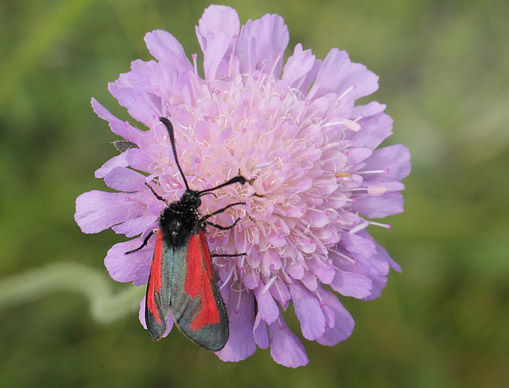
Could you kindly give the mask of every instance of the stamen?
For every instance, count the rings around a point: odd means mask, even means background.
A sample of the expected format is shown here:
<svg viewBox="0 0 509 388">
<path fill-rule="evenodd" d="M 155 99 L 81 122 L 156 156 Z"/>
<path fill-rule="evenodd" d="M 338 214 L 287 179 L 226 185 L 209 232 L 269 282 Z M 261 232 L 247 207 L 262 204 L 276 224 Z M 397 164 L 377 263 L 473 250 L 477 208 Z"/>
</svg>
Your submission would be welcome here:
<svg viewBox="0 0 509 388">
<path fill-rule="evenodd" d="M 194 53 L 192 55 L 194 67 L 195 73 L 195 74 L 198 78 L 197 60 L 197 55 L 198 54 Z"/>
<path fill-rule="evenodd" d="M 384 194 L 387 190 L 388 189 L 384 186 L 371 186 L 367 188 L 368 194 L 375 195 L 380 195 Z"/>
<path fill-rule="evenodd" d="M 275 281 L 277 277 L 275 276 L 273 276 L 265 285 L 262 290 L 262 294 L 266 293 Z"/>
<path fill-rule="evenodd" d="M 351 120 L 345 119 L 342 124 L 349 129 L 355 132 L 359 132 L 361 128 L 361 126 L 356 122 Z"/>
<path fill-rule="evenodd" d="M 234 266 L 232 266 L 230 271 L 226 279 L 220 287 L 219 289 L 222 290 L 229 282 L 233 275 L 234 271 Z"/>
<path fill-rule="evenodd" d="M 342 258 L 352 263 L 352 264 L 356 264 L 356 261 L 352 258 L 334 249 L 329 249 L 329 251 L 335 254 L 336 254 Z M 334 266 L 332 266 L 336 269 L 340 269 L 338 267 Z"/>
<path fill-rule="evenodd" d="M 243 293 L 239 292 L 238 300 L 236 306 L 234 310 L 234 311 L 237 315 L 240 311 L 240 307 L 242 299 L 242 294 Z"/>
<path fill-rule="evenodd" d="M 349 233 L 352 234 L 354 234 L 366 228 L 369 226 L 369 222 L 367 221 L 363 221 L 351 229 L 350 229 Z"/>
<path fill-rule="evenodd" d="M 343 98 L 353 90 L 356 88 L 355 84 L 354 84 L 346 90 L 343 94 L 339 96 L 335 103 L 336 108 L 337 107 Z"/>
<path fill-rule="evenodd" d="M 274 74 L 274 73 L 276 69 L 277 65 L 281 59 L 282 59 L 284 54 L 280 52 L 278 55 L 277 59 L 275 60 L 272 68 L 270 72 L 270 74 Z"/>
<path fill-rule="evenodd" d="M 364 174 L 387 174 L 389 173 L 389 169 L 388 168 L 381 170 L 376 170 L 362 171 L 358 171 L 355 173 L 361 175 Z"/>
<path fill-rule="evenodd" d="M 385 228 L 390 230 L 392 227 L 390 224 L 386 224 L 370 221 L 369 221 L 369 225 L 370 224 L 381 227 Z"/>
</svg>

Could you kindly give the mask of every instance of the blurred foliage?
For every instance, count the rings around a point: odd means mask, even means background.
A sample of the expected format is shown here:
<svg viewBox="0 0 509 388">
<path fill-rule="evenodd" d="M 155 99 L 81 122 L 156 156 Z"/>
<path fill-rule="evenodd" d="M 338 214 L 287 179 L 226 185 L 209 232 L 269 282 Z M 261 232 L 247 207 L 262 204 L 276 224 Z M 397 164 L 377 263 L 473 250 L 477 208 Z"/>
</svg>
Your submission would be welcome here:
<svg viewBox="0 0 509 388">
<path fill-rule="evenodd" d="M 242 22 L 270 12 L 282 15 L 290 28 L 291 47 L 299 42 L 323 58 L 332 46 L 347 50 L 354 61 L 363 63 L 380 76 L 380 88 L 374 98 L 386 104 L 396 126 L 389 143 L 403 143 L 413 151 L 413 173 L 405 181 L 406 212 L 390 219 L 393 230 L 370 230 L 402 266 L 403 274 L 393 274 L 381 298 L 368 303 L 342 298 L 357 322 L 352 338 L 332 349 L 305 342 L 311 361 L 308 367 L 292 370 L 275 365 L 267 351 L 260 350 L 248 360 L 237 364 L 224 363 L 176 334 L 158 343 L 151 342 L 134 314 L 104 326 L 93 320 L 87 300 L 80 294 L 58 292 L 0 310 L 0 387 L 160 387 L 164 386 L 321 387 L 503 387 L 509 380 L 509 243 L 509 152 L 509 23 L 509 3 L 504 0 L 475 1 L 394 0 L 382 2 L 362 0 L 290 1 L 227 1 L 238 11 Z M 180 40 L 188 54 L 200 51 L 193 30 L 208 3 L 201 1 L 142 0 L 108 1 L 80 0 L 3 0 L 0 4 L 0 171 L 2 186 L 0 201 L 0 275 L 3 280 L 50 263 L 76 262 L 97 269 L 108 279 L 101 261 L 110 245 L 123 239 L 111 231 L 89 236 L 83 235 L 73 221 L 75 197 L 86 190 L 105 188 L 92 173 L 115 152 L 109 143 L 115 139 L 106 123 L 95 117 L 88 104 L 92 95 L 125 120 L 128 115 L 107 92 L 107 84 L 129 69 L 130 60 L 150 58 L 142 40 L 145 32 L 158 28 L 168 30 Z M 109 280 L 115 293 L 128 288 Z"/>
</svg>

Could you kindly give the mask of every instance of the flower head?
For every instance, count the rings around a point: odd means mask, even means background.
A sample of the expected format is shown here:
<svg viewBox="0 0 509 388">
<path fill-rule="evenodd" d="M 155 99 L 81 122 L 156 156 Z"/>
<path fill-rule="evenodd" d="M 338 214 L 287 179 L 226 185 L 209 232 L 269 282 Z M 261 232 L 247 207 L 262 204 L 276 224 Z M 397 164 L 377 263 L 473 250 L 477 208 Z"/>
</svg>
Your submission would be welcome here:
<svg viewBox="0 0 509 388">
<path fill-rule="evenodd" d="M 76 221 L 85 233 L 95 233 L 108 228 L 134 239 L 114 245 L 108 252 L 104 263 L 114 281 L 147 284 L 155 241 L 150 240 L 147 247 L 131 255 L 123 254 L 140 245 L 151 230 L 157 227 L 157 220 L 165 205 L 154 197 L 144 182 L 152 181 L 160 195 L 169 201 L 177 200 L 186 191 L 173 158 L 167 132 L 158 117 L 167 117 L 174 126 L 179 160 L 191 188 L 197 190 L 215 186 L 240 173 L 249 180 L 247 184 L 224 187 L 211 196 L 202 197 L 201 213 L 207 214 L 232 202 L 244 201 L 247 205 L 234 207 L 216 216 L 212 222 L 228 225 L 239 216 L 241 221 L 231 230 L 208 229 L 208 244 L 212 252 L 228 254 L 246 252 L 247 256 L 214 258 L 214 263 L 230 322 L 230 336 L 226 345 L 217 355 L 226 362 L 243 360 L 255 352 L 257 347 L 268 348 L 275 362 L 292 367 L 304 365 L 309 361 L 300 339 L 285 324 L 282 312 L 292 305 L 305 339 L 332 346 L 348 338 L 355 323 L 331 289 L 344 296 L 367 300 L 378 297 L 386 283 L 390 266 L 399 272 L 399 267 L 365 230 L 369 225 L 390 226 L 370 221 L 403 211 L 401 180 L 410 172 L 410 154 L 403 145 L 395 145 L 376 149 L 391 133 L 393 120 L 384 112 L 385 106 L 376 102 L 357 106 L 354 101 L 378 89 L 378 77 L 362 65 L 351 62 L 346 52 L 333 49 L 322 62 L 298 43 L 285 64 L 283 57 L 290 36 L 281 16 L 270 14 L 241 26 L 236 11 L 226 6 L 211 6 L 205 10 L 196 31 L 203 54 L 203 78 L 199 73 L 196 54 L 190 62 L 177 40 L 167 32 L 158 30 L 147 34 L 144 40 L 156 61 L 133 61 L 131 70 L 109 86 L 111 93 L 135 120 L 145 125 L 149 130 L 140 130 L 116 118 L 95 100 L 91 103 L 98 116 L 108 121 L 113 132 L 138 146 L 109 159 L 96 173 L 114 192 L 91 191 L 77 197 Z M 140 319 L 144 325 L 144 299 L 140 309 Z"/>
</svg>

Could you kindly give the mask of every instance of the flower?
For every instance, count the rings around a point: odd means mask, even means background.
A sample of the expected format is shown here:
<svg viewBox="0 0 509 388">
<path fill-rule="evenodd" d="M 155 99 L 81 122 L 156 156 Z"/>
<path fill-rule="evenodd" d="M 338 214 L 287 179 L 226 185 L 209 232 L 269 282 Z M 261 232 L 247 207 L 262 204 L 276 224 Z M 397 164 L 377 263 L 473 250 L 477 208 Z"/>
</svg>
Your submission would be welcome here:
<svg viewBox="0 0 509 388">
<path fill-rule="evenodd" d="M 280 16 L 270 14 L 241 26 L 236 11 L 230 7 L 213 5 L 206 9 L 196 29 L 203 56 L 204 78 L 199 75 L 197 54 L 189 61 L 178 41 L 166 31 L 157 30 L 145 35 L 147 46 L 156 61 L 133 61 L 131 70 L 109 85 L 109 91 L 129 113 L 132 118 L 145 125 L 149 130 L 140 130 L 115 117 L 93 98 L 92 105 L 98 116 L 107 121 L 114 133 L 136 145 L 107 161 L 95 174 L 116 192 L 89 191 L 77 197 L 75 219 L 84 233 L 96 233 L 109 228 L 132 239 L 115 245 L 107 253 L 105 264 L 114 281 L 147 284 L 155 241 L 150 239 L 147 247 L 130 255 L 123 254 L 139 246 L 152 229 L 157 228 L 158 217 L 165 205 L 150 192 L 144 182 L 152 181 L 159 194 L 171 202 L 180 198 L 185 188 L 173 158 L 167 132 L 158 117 L 165 116 L 173 123 L 180 163 L 192 189 L 200 190 L 217 185 L 240 173 L 249 180 L 245 185 L 231 185 L 203 198 L 201 213 L 207 214 L 232 202 L 244 201 L 247 205 L 233 207 L 215 217 L 212 222 L 227 225 L 240 216 L 241 220 L 233 230 L 208 230 L 207 239 L 212 252 L 230 254 L 246 252 L 246 256 L 213 258 L 230 323 L 230 335 L 226 346 L 216 354 L 224 361 L 243 361 L 259 348 L 270 348 L 270 354 L 277 363 L 290 367 L 306 365 L 308 360 L 302 341 L 285 324 L 283 313 L 292 304 L 304 339 L 332 347 L 352 334 L 354 321 L 332 290 L 344 296 L 365 300 L 377 298 L 386 284 L 390 267 L 400 272 L 399 267 L 365 229 L 371 224 L 391 228 L 371 220 L 403 212 L 402 180 L 410 171 L 410 153 L 402 144 L 376 149 L 392 132 L 392 119 L 384 112 L 385 106 L 376 102 L 356 106 L 355 101 L 374 92 L 378 87 L 378 78 L 363 65 L 351 62 L 346 52 L 332 49 L 322 62 L 298 43 L 285 64 L 283 55 L 289 40 L 288 30 Z M 140 305 L 140 320 L 144 326 L 144 299 Z"/>
</svg>

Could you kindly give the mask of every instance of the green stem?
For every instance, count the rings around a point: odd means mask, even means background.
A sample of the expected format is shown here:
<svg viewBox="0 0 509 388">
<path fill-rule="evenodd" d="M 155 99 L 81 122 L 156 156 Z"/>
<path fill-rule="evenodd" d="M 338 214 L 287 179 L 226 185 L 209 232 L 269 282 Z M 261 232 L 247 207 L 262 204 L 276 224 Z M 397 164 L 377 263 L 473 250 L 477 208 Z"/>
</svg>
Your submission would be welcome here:
<svg viewBox="0 0 509 388">
<path fill-rule="evenodd" d="M 70 291 L 84 294 L 90 301 L 90 307 L 93 318 L 100 323 L 110 322 L 137 310 L 144 293 L 143 287 L 130 286 L 125 290 L 117 294 L 113 294 L 110 279 L 98 271 L 80 264 L 70 263 L 55 263 L 7 278 L 0 279 L 0 307 L 4 307 L 31 301 L 56 291 Z"/>
</svg>

